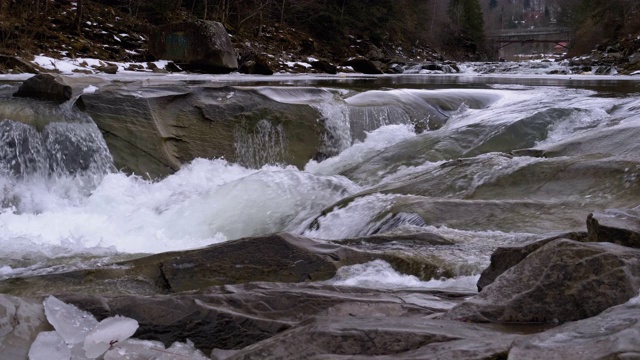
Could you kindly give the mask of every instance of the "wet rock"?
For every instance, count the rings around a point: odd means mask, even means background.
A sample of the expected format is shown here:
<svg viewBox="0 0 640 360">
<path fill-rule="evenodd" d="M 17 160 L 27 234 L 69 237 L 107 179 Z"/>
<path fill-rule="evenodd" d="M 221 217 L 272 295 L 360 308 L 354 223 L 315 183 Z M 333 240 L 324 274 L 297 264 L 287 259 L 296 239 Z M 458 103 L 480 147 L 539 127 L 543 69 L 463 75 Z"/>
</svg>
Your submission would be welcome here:
<svg viewBox="0 0 640 360">
<path fill-rule="evenodd" d="M 210 305 L 194 296 L 183 296 L 153 298 L 147 297 L 123 297 L 111 298 L 93 297 L 85 295 L 72 295 L 61 297 L 66 301 L 90 312 L 100 319 L 104 317 L 119 315 L 135 319 L 140 326 L 133 337 L 140 339 L 160 341 L 167 347 L 177 341 L 184 342 L 188 339 L 201 351 L 208 353 L 214 348 L 234 349 L 246 346 L 270 337 L 290 327 L 289 323 L 235 312 L 225 308 Z"/>
<path fill-rule="evenodd" d="M 386 260 L 397 271 L 426 280 L 436 277 L 453 276 L 453 271 L 446 268 L 446 264 L 431 257 L 390 252 L 360 250 L 327 242 L 316 241 L 303 237 L 284 233 L 276 235 L 235 240 L 195 250 L 157 254 L 133 260 L 117 263 L 107 267 L 28 277 L 16 277 L 0 281 L 0 293 L 24 296 L 41 296 L 51 294 L 74 293 L 113 295 L 147 295 L 176 293 L 203 289 L 212 286 L 227 284 L 237 284 L 261 281 L 290 283 L 327 280 L 334 277 L 340 266 L 366 263 L 378 259 Z"/>
<path fill-rule="evenodd" d="M 560 239 L 548 243 L 532 253 L 519 263 L 500 275 L 478 295 L 448 312 L 446 317 L 452 319 L 463 319 L 468 321 L 509 323 L 514 322 L 525 322 L 560 323 L 579 320 L 594 316 L 611 307 L 624 303 L 638 294 L 640 287 L 640 250 L 632 249 L 608 243 L 585 243 L 564 239 Z"/>
<path fill-rule="evenodd" d="M 61 296 L 65 301 L 90 312 L 100 319 L 111 316 L 120 315 L 136 319 L 140 326 L 135 336 L 141 339 L 161 341 L 167 346 L 176 341 L 192 340 L 196 347 L 207 354 L 213 349 L 240 349 L 273 336 L 314 317 L 342 317 L 363 316 L 383 319 L 388 316 L 420 317 L 430 315 L 458 302 L 465 295 L 448 294 L 432 294 L 427 291 L 395 291 L 373 290 L 307 283 L 301 284 L 267 283 L 253 283 L 242 285 L 232 285 L 209 288 L 196 294 L 146 297 L 134 296 L 107 297 L 70 294 Z"/>
<path fill-rule="evenodd" d="M 582 241 L 586 240 L 586 233 L 577 232 L 565 233 L 545 238 L 541 240 L 534 240 L 518 246 L 499 247 L 491 254 L 491 262 L 488 268 L 483 271 L 477 283 L 478 291 L 482 291 L 483 288 L 494 282 L 497 277 L 506 271 L 519 263 L 536 250 L 552 241 L 563 238 L 578 241 Z"/>
<path fill-rule="evenodd" d="M 94 66 L 95 69 L 101 72 L 103 72 L 107 74 L 116 74 L 118 70 L 118 66 L 115 64 L 110 63 L 106 63 L 105 65 L 98 66 Z"/>
<path fill-rule="evenodd" d="M 315 61 L 311 61 L 310 63 L 313 68 L 328 74 L 336 74 L 337 72 L 337 67 L 329 62 L 325 60 L 319 60 Z"/>
<path fill-rule="evenodd" d="M 323 123 L 317 121 L 320 117 L 318 110 L 308 105 L 279 102 L 265 95 L 258 90 L 227 87 L 213 87 L 139 88 L 134 85 L 129 89 L 106 89 L 94 94 L 83 94 L 76 104 L 90 115 L 103 133 L 116 167 L 126 172 L 153 178 L 163 177 L 176 171 L 184 164 L 196 158 L 222 158 L 250 167 L 258 168 L 266 164 L 285 163 L 302 167 L 320 151 L 322 144 Z"/>
<path fill-rule="evenodd" d="M 38 74 L 41 72 L 38 66 L 35 65 L 18 57 L 4 55 L 0 55 L 0 73 L 27 73 Z"/>
<path fill-rule="evenodd" d="M 274 71 L 268 61 L 262 57 L 257 56 L 250 60 L 244 61 L 238 70 L 241 73 L 249 74 L 266 75 L 273 75 Z"/>
<path fill-rule="evenodd" d="M 26 80 L 14 95 L 18 97 L 26 97 L 62 103 L 70 99 L 72 95 L 72 88 L 52 75 L 48 74 L 40 74 Z"/>
<path fill-rule="evenodd" d="M 609 309 L 591 318 L 566 324 L 536 335 L 516 340 L 509 354 L 509 359 L 548 360 L 582 359 L 586 360 L 607 359 L 640 359 L 640 302 L 638 296 L 627 303 Z"/>
<path fill-rule="evenodd" d="M 426 232 L 419 232 L 421 233 L 403 234 L 386 233 L 364 237 L 348 239 L 334 240 L 334 242 L 342 244 L 353 244 L 366 243 L 380 245 L 380 244 L 397 243 L 423 245 L 452 245 L 456 243 L 454 242 L 434 233 Z"/>
<path fill-rule="evenodd" d="M 623 210 L 615 209 L 611 209 L 603 212 L 591 213 L 587 219 L 587 225 L 589 241 L 598 242 L 609 242 L 628 247 L 635 248 L 640 248 L 640 209 L 629 209 Z"/>
<path fill-rule="evenodd" d="M 149 51 L 155 58 L 170 60 L 174 62 L 184 69 L 212 73 L 226 73 L 236 70 L 238 66 L 235 51 L 228 34 L 222 24 L 218 22 L 198 20 L 188 22 L 169 24 L 156 28 L 149 37 Z"/>
<path fill-rule="evenodd" d="M 53 329 L 48 323 L 45 316 L 43 306 L 41 300 L 24 299 L 2 294 L 0 294 L 0 357 L 7 359 L 27 359 L 27 355 L 31 344 L 41 331 L 48 331 Z"/>
<path fill-rule="evenodd" d="M 473 359 L 488 358 L 507 352 L 510 345 L 519 336 L 507 335 L 489 326 L 420 318 L 390 317 L 380 318 L 344 317 L 320 319 L 306 323 L 261 342 L 247 347 L 229 357 L 227 360 L 277 358 L 329 358 L 333 359 L 350 358 L 384 359 L 401 358 L 412 358 L 431 359 L 442 358 Z M 463 357 L 446 357 L 459 354 Z"/>
<path fill-rule="evenodd" d="M 383 71 L 372 61 L 365 58 L 353 58 L 345 61 L 340 65 L 344 66 L 348 66 L 353 67 L 354 71 L 359 72 L 365 74 L 383 74 Z"/>
<path fill-rule="evenodd" d="M 387 72 L 391 73 L 400 74 L 404 72 L 404 67 L 403 69 L 402 65 L 396 63 L 392 63 L 387 66 Z"/>
<path fill-rule="evenodd" d="M 629 125 L 631 126 L 614 126 L 600 129 L 596 132 L 588 132 L 548 146 L 540 146 L 539 148 L 545 151 L 546 157 L 574 156 L 585 155 L 596 155 L 600 157 L 610 157 L 627 158 L 635 160 L 640 157 L 640 149 L 634 141 L 640 136 L 640 126 Z M 631 170 L 636 167 L 630 167 Z"/>
<path fill-rule="evenodd" d="M 168 62 L 165 68 L 168 72 L 174 73 L 175 72 L 183 72 L 183 69 L 182 69 L 177 65 L 173 62 Z"/>
</svg>

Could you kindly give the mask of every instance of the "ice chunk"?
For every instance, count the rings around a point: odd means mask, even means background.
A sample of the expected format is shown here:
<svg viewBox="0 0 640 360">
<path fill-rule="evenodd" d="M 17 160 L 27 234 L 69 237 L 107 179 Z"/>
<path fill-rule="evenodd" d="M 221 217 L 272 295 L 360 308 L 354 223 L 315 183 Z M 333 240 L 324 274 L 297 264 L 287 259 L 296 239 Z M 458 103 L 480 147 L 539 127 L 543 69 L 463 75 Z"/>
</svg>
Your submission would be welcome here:
<svg viewBox="0 0 640 360">
<path fill-rule="evenodd" d="M 31 346 L 27 357 L 31 360 L 69 360 L 71 357 L 71 351 L 65 342 L 65 340 L 55 331 L 51 331 L 47 332 L 40 332 Z"/>
<path fill-rule="evenodd" d="M 83 94 L 91 94 L 95 93 L 98 89 L 98 88 L 92 85 L 90 85 L 83 89 Z"/>
<path fill-rule="evenodd" d="M 68 345 L 82 342 L 89 333 L 99 322 L 89 313 L 80 309 L 73 305 L 67 304 L 58 299 L 53 296 L 49 296 L 44 302 L 44 307 L 46 318 Z"/>
<path fill-rule="evenodd" d="M 117 343 L 130 337 L 134 334 L 138 327 L 138 322 L 135 320 L 130 318 L 119 316 L 104 319 L 87 335 L 84 341 L 84 347 L 87 357 L 91 359 L 99 357 L 111 347 Z"/>
<path fill-rule="evenodd" d="M 166 349 L 162 343 L 157 341 L 152 341 L 133 339 L 128 339 L 118 344 L 118 346 L 111 349 L 105 353 L 104 360 L 172 360 L 180 359 L 199 360 L 211 360 L 207 357 L 203 353 L 196 349 L 190 341 L 183 343 L 176 342 L 170 348 Z"/>
</svg>

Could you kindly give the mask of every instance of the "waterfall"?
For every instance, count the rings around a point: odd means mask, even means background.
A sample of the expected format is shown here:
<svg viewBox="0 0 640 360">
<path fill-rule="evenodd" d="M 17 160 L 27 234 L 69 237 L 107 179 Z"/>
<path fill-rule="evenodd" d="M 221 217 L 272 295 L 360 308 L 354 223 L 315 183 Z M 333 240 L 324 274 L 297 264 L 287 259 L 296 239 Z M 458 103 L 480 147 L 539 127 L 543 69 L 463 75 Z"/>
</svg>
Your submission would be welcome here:
<svg viewBox="0 0 640 360">
<path fill-rule="evenodd" d="M 251 168 L 259 168 L 265 165 L 271 165 L 283 162 L 286 151 L 286 138 L 282 125 L 273 126 L 268 120 L 263 119 L 258 122 L 252 132 L 247 131 L 242 128 L 238 128 L 234 131 L 236 160 L 238 163 Z"/>
</svg>

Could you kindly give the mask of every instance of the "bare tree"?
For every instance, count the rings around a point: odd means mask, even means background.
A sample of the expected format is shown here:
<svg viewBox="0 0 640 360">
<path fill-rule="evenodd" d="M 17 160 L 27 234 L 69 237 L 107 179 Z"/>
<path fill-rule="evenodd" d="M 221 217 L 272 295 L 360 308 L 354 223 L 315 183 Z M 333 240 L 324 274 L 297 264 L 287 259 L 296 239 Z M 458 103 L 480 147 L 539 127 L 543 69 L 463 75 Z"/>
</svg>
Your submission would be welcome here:
<svg viewBox="0 0 640 360">
<path fill-rule="evenodd" d="M 76 28 L 78 31 L 79 33 L 81 30 L 81 26 L 83 14 L 83 0 L 77 0 L 76 20 L 75 21 Z"/>
</svg>

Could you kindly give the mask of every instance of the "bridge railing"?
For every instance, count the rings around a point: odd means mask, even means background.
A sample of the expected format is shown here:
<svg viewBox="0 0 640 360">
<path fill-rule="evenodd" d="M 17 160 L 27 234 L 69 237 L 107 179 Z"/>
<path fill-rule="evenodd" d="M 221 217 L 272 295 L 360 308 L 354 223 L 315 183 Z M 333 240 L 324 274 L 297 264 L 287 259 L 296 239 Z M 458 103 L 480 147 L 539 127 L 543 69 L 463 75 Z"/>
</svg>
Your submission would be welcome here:
<svg viewBox="0 0 640 360">
<path fill-rule="evenodd" d="M 544 28 L 540 28 L 524 29 L 506 29 L 498 31 L 488 33 L 486 36 L 489 38 L 502 38 L 522 36 L 532 36 L 555 35 L 567 35 L 571 33 L 571 29 L 564 27 L 548 27 Z"/>
</svg>

